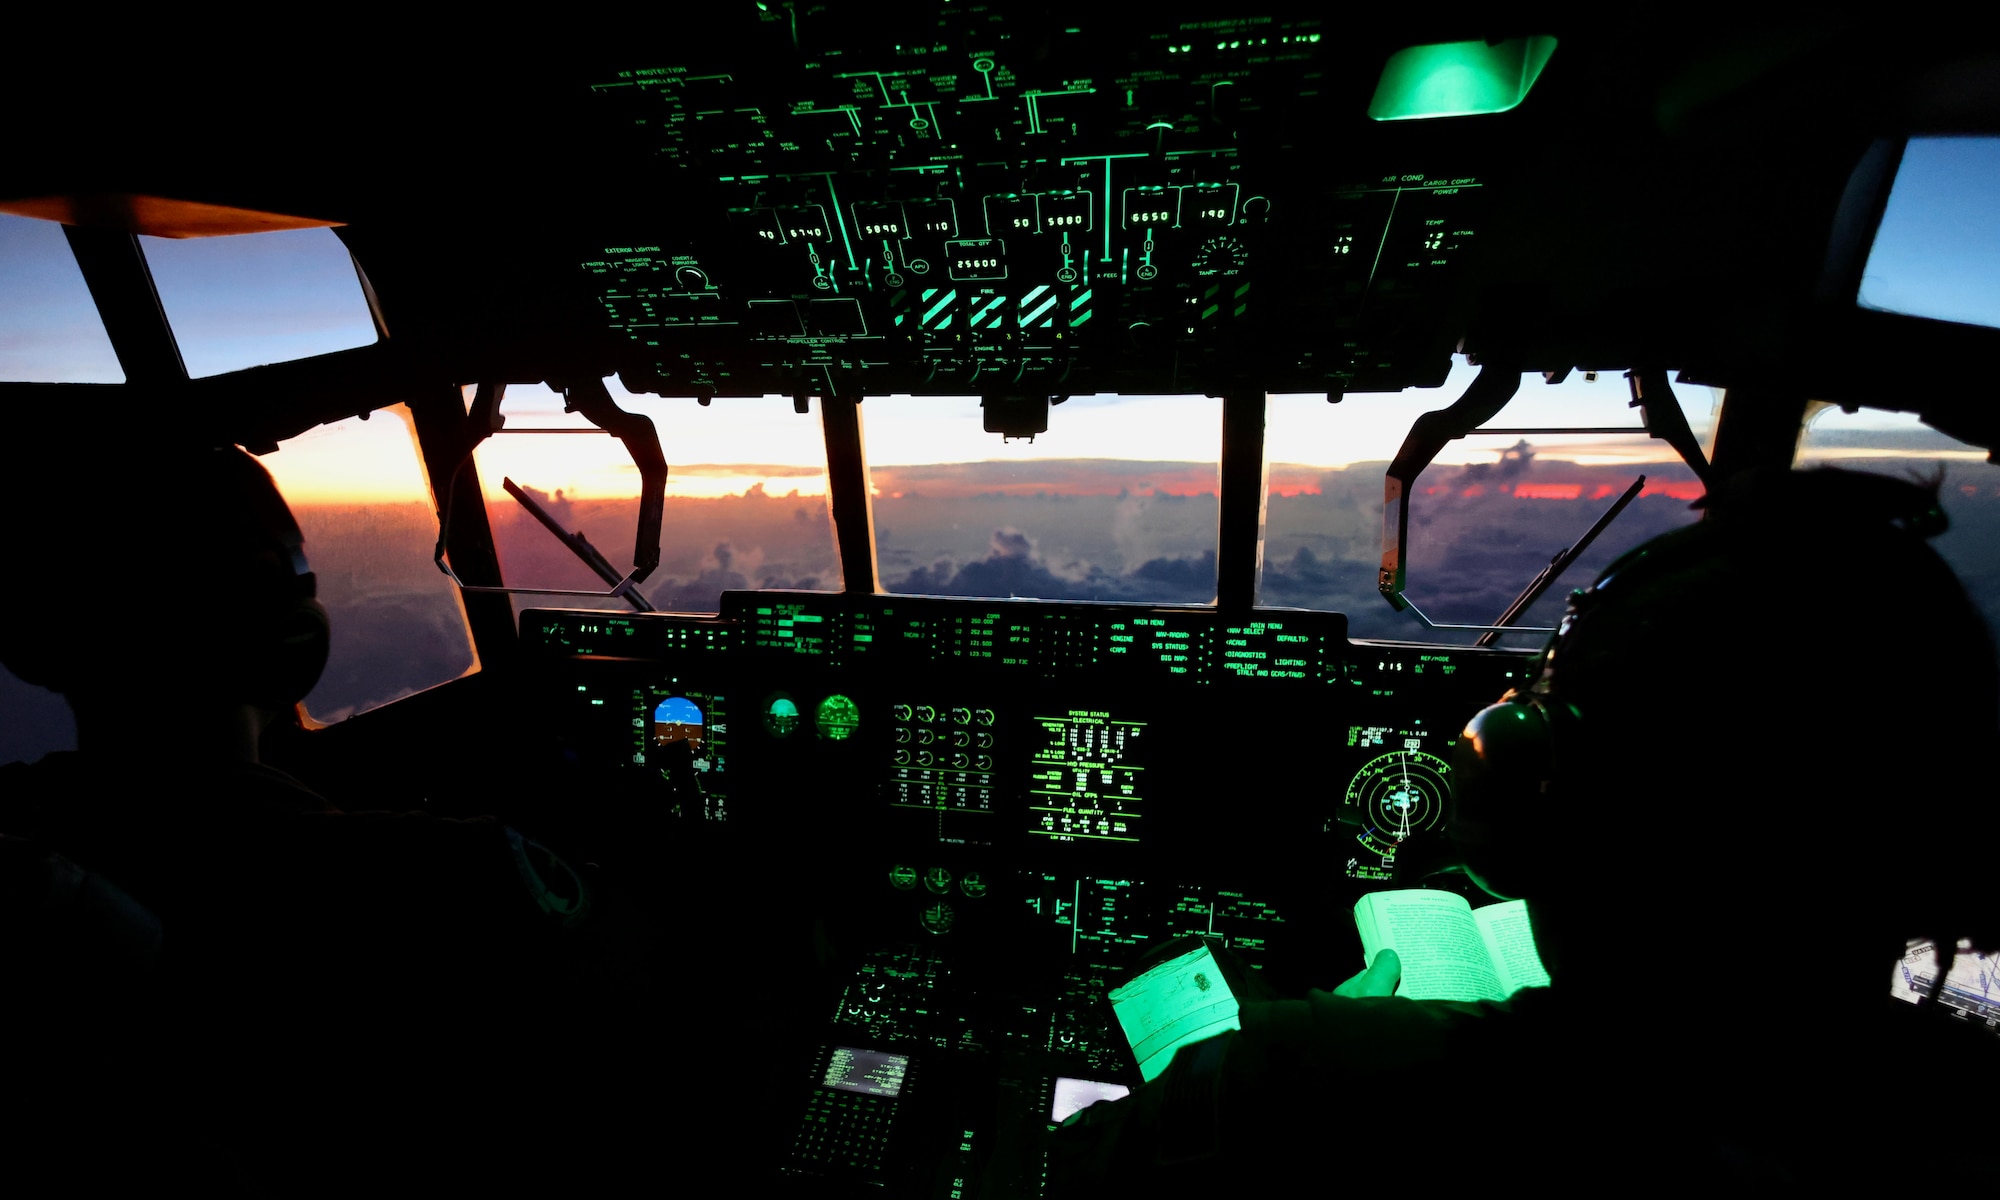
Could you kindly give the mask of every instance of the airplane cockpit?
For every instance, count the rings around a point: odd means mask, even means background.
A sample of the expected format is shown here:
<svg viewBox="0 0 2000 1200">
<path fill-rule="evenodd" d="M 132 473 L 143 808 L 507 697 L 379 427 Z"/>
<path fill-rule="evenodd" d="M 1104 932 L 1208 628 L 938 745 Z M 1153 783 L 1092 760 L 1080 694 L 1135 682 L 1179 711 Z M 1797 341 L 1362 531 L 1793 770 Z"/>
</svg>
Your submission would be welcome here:
<svg viewBox="0 0 2000 1200">
<path fill-rule="evenodd" d="M 33 68 L 5 83 L 24 119 L 0 176 L 0 390 L 23 435 L 88 452 L 98 423 L 229 441 L 260 457 L 296 514 L 335 629 L 330 666 L 265 758 L 345 806 L 495 815 L 601 870 L 670 932 L 678 986 L 661 989 L 661 1021 L 731 1050 L 728 1077 L 675 1082 L 711 1099 L 686 1110 L 748 1136 L 754 1194 L 1039 1197 L 1057 1123 L 1142 1079 L 1105 995 L 1163 942 L 1210 938 L 1280 989 L 1327 988 L 1360 966 L 1354 905 L 1383 888 L 1476 889 L 1447 868 L 1453 745 L 1470 714 L 1526 680 L 1569 592 L 1630 547 L 1700 518 L 1692 503 L 1741 472 L 1819 462 L 1936 480 L 1953 526 L 1938 547 L 2000 628 L 2000 413 L 1972 366 L 2000 347 L 2000 250 L 1989 197 L 2000 180 L 2000 60 L 1918 31 L 1832 21 L 1759 29 L 1349 19 L 1309 6 L 1082 8 L 945 0 L 867 6 L 742 0 L 678 22 L 650 18 L 422 46 L 348 28 L 273 58 L 193 47 Z M 25 761 L 72 744 L 60 699 L 7 677 L 0 758 Z M 2000 1029 L 2000 987 L 1968 953 L 1946 992 L 1957 1021 Z M 176 504 L 164 480 L 133 535 L 171 538 Z M 187 582 L 122 578 L 114 560 L 95 588 L 134 595 Z"/>
</svg>

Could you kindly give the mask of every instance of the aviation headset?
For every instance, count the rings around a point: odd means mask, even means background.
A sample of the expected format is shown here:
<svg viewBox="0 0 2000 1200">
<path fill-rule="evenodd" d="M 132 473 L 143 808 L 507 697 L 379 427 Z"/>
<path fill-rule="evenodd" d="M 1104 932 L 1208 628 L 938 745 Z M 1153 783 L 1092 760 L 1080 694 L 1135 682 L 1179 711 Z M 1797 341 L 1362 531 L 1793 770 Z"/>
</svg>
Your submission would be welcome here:
<svg viewBox="0 0 2000 1200">
<path fill-rule="evenodd" d="M 1556 812 L 1567 799 L 1560 789 L 1572 776 L 1587 728 L 1579 705 L 1563 694 L 1555 668 L 1582 629 L 1610 598 L 1617 599 L 1706 557 L 1712 547 L 1696 538 L 1683 538 L 1701 529 L 1696 525 L 1627 553 L 1612 563 L 1589 588 L 1572 591 L 1557 630 L 1530 667 L 1530 683 L 1509 690 L 1500 701 L 1481 710 L 1468 721 L 1454 748 L 1452 838 L 1475 880 L 1494 894 L 1516 896 L 1531 892 L 1557 856 L 1528 827 Z"/>
<path fill-rule="evenodd" d="M 1906 544 L 1895 551 L 1930 558 L 1942 582 L 1957 583 L 1922 541 L 1946 526 L 1933 488 L 1885 477 L 1826 470 L 1809 472 L 1753 473 L 1718 502 L 1704 520 L 1654 539 L 1614 560 L 1590 587 L 1573 591 L 1559 626 L 1530 669 L 1531 681 L 1470 718 L 1454 749 L 1453 841 L 1474 878 L 1497 895 L 1531 895 L 1564 869 L 1565 848 L 1550 828 L 1593 821 L 1581 786 L 1604 783 L 1607 764 L 1591 760 L 1607 738 L 1594 737 L 1579 697 L 1565 683 L 1581 642 L 1630 645 L 1659 633 L 1668 646 L 1689 640 L 1688 621 L 1750 622 L 1749 613 L 1736 611 L 1738 595 L 1748 590 L 1744 567 L 1773 556 L 1771 539 L 1783 538 L 1782 555 L 1866 555 L 1886 539 Z M 1622 731 L 1627 747 L 1682 730 L 1653 728 Z M 1691 617 L 1690 610 L 1705 605 L 1712 611 Z"/>
<path fill-rule="evenodd" d="M 113 462 L 111 477 L 156 479 L 176 498 L 161 509 L 186 532 L 147 531 L 135 536 L 143 589 L 200 591 L 200 601 L 168 599 L 144 639 L 166 646 L 169 665 L 198 676 L 181 682 L 219 697 L 282 710 L 304 698 L 324 671 L 330 643 L 330 622 L 303 552 L 303 535 L 268 473 L 256 459 L 233 445 L 186 450 L 168 448 L 143 465 Z M 116 632 L 79 629 L 80 616 L 16 592 L 7 598 L 0 620 L 0 658 L 19 678 L 66 694 L 99 693 L 122 682 L 134 686 L 159 665 L 118 644 Z M 89 578 L 117 565 L 117 535 L 134 525 L 137 505 L 102 496 L 84 519 L 45 530 L 30 556 L 53 567 L 54 578 Z"/>
</svg>

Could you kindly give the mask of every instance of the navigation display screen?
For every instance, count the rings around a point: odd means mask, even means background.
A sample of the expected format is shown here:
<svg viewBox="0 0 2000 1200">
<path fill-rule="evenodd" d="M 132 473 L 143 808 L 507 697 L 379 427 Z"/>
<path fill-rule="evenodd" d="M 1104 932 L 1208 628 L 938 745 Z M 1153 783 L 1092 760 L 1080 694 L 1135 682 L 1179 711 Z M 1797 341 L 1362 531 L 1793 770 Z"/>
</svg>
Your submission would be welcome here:
<svg viewBox="0 0 2000 1200">
<path fill-rule="evenodd" d="M 1043 739 L 1032 756 L 1030 832 L 1061 841 L 1088 839 L 1135 842 L 1140 838 L 1146 722 L 1119 719 L 1106 710 L 1070 710 L 1063 714 L 1036 717 Z"/>
<path fill-rule="evenodd" d="M 831 1050 L 822 1086 L 866 1094 L 895 1097 L 900 1094 L 909 1063 L 907 1056 L 859 1048 L 835 1047 Z"/>
</svg>

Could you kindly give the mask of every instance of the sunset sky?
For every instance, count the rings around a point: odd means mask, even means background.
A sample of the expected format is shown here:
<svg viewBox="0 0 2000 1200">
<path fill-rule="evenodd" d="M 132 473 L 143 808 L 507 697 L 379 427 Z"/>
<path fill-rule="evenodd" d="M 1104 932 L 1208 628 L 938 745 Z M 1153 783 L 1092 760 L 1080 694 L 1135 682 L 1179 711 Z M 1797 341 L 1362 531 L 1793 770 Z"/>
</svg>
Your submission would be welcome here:
<svg viewBox="0 0 2000 1200">
<path fill-rule="evenodd" d="M 1031 442 L 983 432 L 977 398 L 886 396 L 865 400 L 862 411 L 867 450 L 879 494 L 915 492 L 927 495 L 1158 492 L 1185 495 L 1213 492 L 1220 451 L 1221 401 L 1204 397 L 1077 396 L 1051 410 L 1050 430 Z M 723 399 L 710 404 L 626 393 L 614 377 L 607 383 L 620 405 L 655 420 L 671 465 L 669 496 L 704 497 L 741 494 L 759 484 L 770 494 L 823 494 L 825 487 L 824 450 L 817 413 L 799 416 L 786 397 Z M 1273 396 L 1266 422 L 1272 489 L 1286 495 L 1315 489 L 1319 473 L 1361 462 L 1385 462 L 1394 455 L 1415 416 L 1455 400 L 1477 371 L 1459 360 L 1444 388 L 1349 396 L 1331 406 L 1319 395 Z M 408 499 L 423 489 L 407 431 L 390 410 L 370 422 L 348 421 L 304 434 L 265 460 L 297 503 Z M 489 496 L 499 497 L 503 476 L 545 492 L 592 499 L 636 495 L 637 471 L 617 441 L 598 433 L 496 434 L 478 452 L 478 466 Z M 1509 426 L 1637 426 L 1622 376 L 1548 386 L 1532 375 L 1506 414 Z M 1532 437 L 1538 458 L 1591 464 L 1670 462 L 1671 450 L 1642 435 L 1548 435 Z M 511 430 L 591 428 L 579 415 L 563 413 L 560 397 L 540 385 L 512 385 L 502 406 Z M 1475 435 L 1446 446 L 1438 465 L 1495 462 L 1519 437 Z M 1708 388 L 1683 386 L 1676 390 L 1698 437 L 1712 428 L 1713 395 Z"/>
</svg>

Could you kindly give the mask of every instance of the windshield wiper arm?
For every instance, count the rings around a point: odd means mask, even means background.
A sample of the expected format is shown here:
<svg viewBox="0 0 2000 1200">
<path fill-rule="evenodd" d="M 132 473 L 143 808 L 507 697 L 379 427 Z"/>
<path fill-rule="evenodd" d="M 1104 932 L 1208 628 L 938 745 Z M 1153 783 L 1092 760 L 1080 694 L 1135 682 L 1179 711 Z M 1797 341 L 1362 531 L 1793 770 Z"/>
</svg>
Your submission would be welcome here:
<svg viewBox="0 0 2000 1200">
<path fill-rule="evenodd" d="M 1496 641 L 1505 627 L 1517 620 L 1565 571 L 1642 491 L 1646 478 L 1642 473 L 1573 546 L 1558 553 L 1494 623 L 1494 628 L 1483 634 L 1475 641 L 1474 646 L 1490 646 Z"/>
<path fill-rule="evenodd" d="M 510 478 L 503 478 L 503 488 L 525 508 L 568 549 L 607 584 L 616 588 L 624 579 L 604 556 L 580 532 L 570 533 L 539 504 Z M 632 586 L 626 586 L 620 594 L 637 610 L 643 612 L 656 611 L 650 601 Z"/>
</svg>

